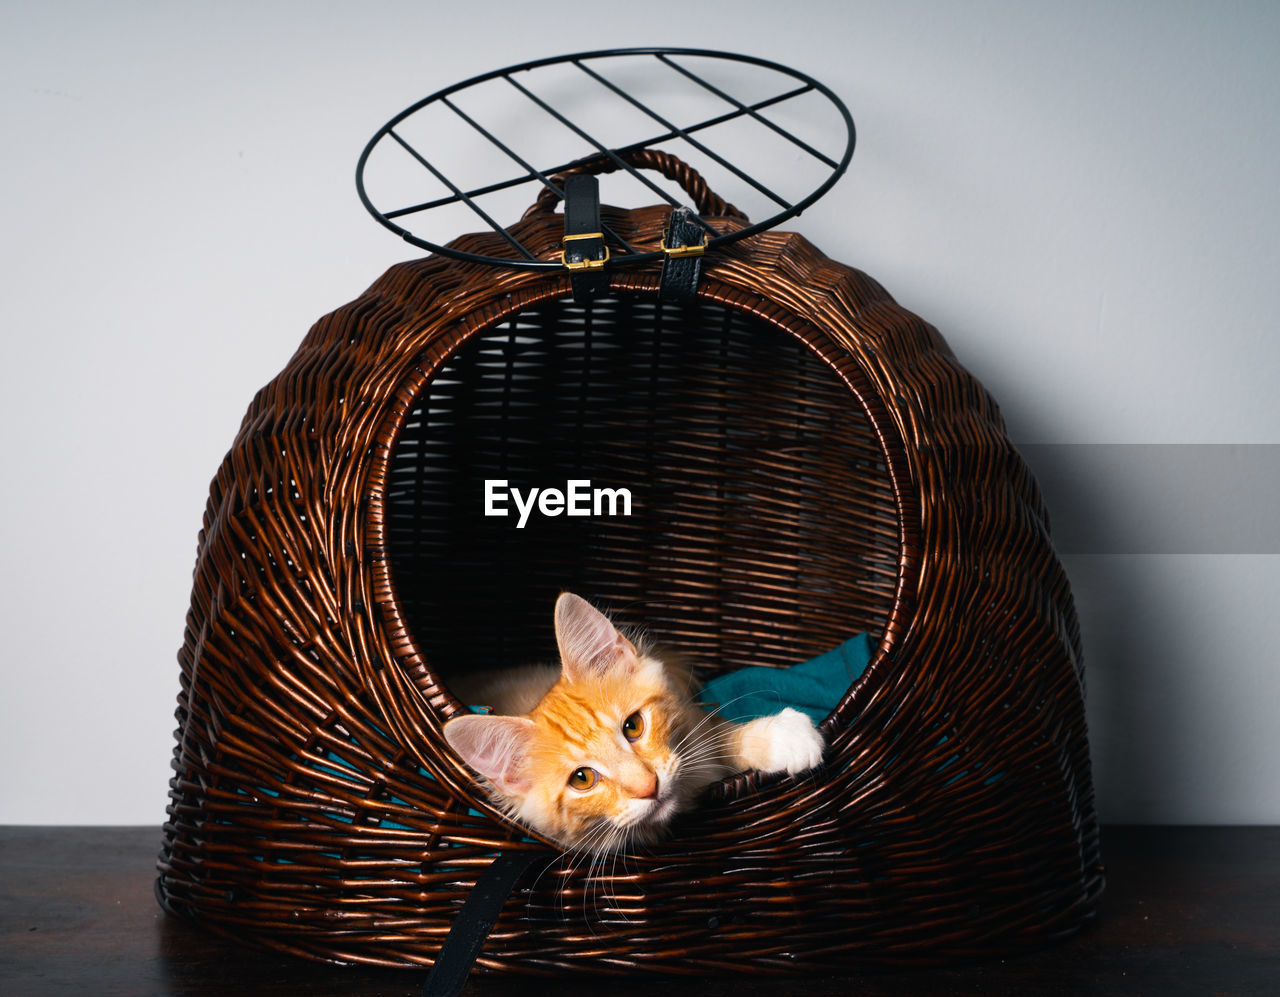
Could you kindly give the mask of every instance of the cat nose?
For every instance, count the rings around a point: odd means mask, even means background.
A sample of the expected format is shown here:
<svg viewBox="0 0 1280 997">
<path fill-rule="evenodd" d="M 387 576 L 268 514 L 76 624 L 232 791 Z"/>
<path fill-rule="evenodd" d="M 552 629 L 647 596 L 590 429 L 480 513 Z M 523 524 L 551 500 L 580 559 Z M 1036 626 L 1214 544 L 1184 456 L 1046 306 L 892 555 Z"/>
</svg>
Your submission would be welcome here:
<svg viewBox="0 0 1280 997">
<path fill-rule="evenodd" d="M 637 799 L 651 799 L 657 795 L 658 781 L 655 773 L 651 771 L 645 771 L 631 788 L 633 797 Z"/>
</svg>

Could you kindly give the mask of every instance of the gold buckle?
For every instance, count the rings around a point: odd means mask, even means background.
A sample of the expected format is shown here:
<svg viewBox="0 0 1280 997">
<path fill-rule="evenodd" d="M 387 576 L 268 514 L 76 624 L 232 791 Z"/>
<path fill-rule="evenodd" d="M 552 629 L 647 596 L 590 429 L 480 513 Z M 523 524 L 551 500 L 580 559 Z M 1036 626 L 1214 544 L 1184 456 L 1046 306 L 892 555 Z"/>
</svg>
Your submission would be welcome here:
<svg viewBox="0 0 1280 997">
<path fill-rule="evenodd" d="M 570 262 L 567 258 L 567 251 L 562 248 L 561 261 L 564 266 L 571 270 L 594 269 L 602 269 L 610 257 L 610 251 L 602 232 L 565 235 L 562 242 L 566 243 L 571 241 L 592 239 L 600 241 L 605 255 L 597 259 L 584 259 Z"/>
<path fill-rule="evenodd" d="M 703 232 L 703 239 L 701 243 L 687 246 L 673 247 L 668 246 L 667 241 L 670 229 L 664 229 L 660 245 L 662 252 L 668 256 L 677 258 L 702 255 L 706 250 L 709 239 L 708 233 Z"/>
</svg>

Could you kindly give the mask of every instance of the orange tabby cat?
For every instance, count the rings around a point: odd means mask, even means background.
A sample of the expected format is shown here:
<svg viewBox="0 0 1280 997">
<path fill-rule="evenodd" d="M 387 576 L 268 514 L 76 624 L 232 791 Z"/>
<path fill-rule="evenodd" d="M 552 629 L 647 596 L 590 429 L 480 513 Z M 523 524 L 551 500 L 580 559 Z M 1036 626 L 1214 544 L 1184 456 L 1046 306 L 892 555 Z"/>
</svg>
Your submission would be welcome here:
<svg viewBox="0 0 1280 997">
<path fill-rule="evenodd" d="M 666 664 L 622 635 L 605 615 L 574 594 L 564 593 L 555 604 L 555 629 L 562 665 L 512 669 L 485 678 L 471 690 L 461 681 L 453 689 L 468 702 L 490 704 L 495 714 L 458 716 L 444 725 L 445 738 L 469 766 L 485 778 L 491 797 L 515 818 L 568 849 L 600 854 L 651 841 L 711 783 L 740 770 L 799 773 L 821 762 L 823 739 L 807 715 L 792 709 L 737 725 L 708 713 L 691 700 L 689 675 L 675 662 Z"/>
</svg>

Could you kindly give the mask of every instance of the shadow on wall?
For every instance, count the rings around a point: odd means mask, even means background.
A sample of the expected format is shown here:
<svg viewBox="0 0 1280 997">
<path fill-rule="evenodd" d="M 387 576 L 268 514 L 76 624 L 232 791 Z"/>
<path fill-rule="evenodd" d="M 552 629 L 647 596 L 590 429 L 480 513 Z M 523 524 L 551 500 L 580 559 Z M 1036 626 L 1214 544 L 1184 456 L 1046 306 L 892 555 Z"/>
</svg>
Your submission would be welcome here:
<svg viewBox="0 0 1280 997">
<path fill-rule="evenodd" d="M 1114 823 L 1264 822 L 1276 803 L 1266 800 L 1276 777 L 1268 753 L 1264 702 L 1276 702 L 1280 686 L 1273 667 L 1277 615 L 1266 607 L 1275 589 L 1275 558 L 1241 556 L 1280 553 L 1280 522 L 1262 498 L 1280 489 L 1280 446 L 1266 445 L 1020 445 L 1045 496 L 1056 546 L 1068 573 L 1080 615 L 1086 667 L 1087 705 L 1100 819 Z M 1249 789 L 1259 784 L 1269 786 L 1264 794 Z"/>
<path fill-rule="evenodd" d="M 1050 510 L 1055 544 L 1063 556 L 1118 555 L 1280 554 L 1280 521 L 1270 503 L 1258 499 L 1280 493 L 1280 445 L 1234 444 L 1042 444 L 1018 446 L 1043 489 Z"/>
</svg>

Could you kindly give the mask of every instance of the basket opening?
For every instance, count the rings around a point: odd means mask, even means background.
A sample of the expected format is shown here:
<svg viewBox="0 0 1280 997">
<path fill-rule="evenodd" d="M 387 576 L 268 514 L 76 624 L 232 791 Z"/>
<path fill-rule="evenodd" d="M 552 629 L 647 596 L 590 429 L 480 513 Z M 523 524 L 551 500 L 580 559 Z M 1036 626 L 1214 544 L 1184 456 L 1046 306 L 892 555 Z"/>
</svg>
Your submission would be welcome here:
<svg viewBox="0 0 1280 997">
<path fill-rule="evenodd" d="M 854 367 L 845 354 L 811 326 L 802 339 L 740 309 L 703 299 L 678 306 L 644 294 L 618 294 L 585 306 L 559 297 L 519 312 L 469 337 L 418 394 L 388 464 L 385 538 L 399 614 L 428 669 L 446 685 L 459 674 L 522 663 L 556 661 L 551 609 L 559 591 L 573 590 L 612 612 L 620 625 L 642 625 L 653 638 L 678 646 L 699 661 L 709 676 L 749 665 L 789 666 L 839 644 L 859 631 L 880 640 L 895 599 L 900 559 L 898 514 L 880 443 L 856 396 L 824 356 Z M 533 488 L 560 492 L 564 503 L 554 516 L 527 502 Z"/>
</svg>

